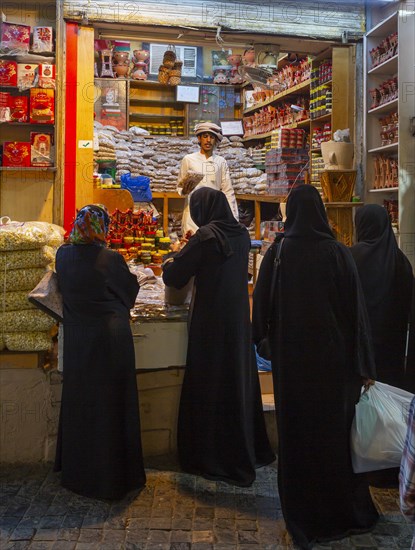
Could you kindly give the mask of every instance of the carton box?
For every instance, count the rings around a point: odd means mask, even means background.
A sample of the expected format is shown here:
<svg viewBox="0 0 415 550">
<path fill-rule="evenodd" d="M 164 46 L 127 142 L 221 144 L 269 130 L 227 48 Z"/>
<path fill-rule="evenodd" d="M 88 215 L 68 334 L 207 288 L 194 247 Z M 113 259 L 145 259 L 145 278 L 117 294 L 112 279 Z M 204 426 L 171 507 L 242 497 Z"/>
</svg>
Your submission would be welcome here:
<svg viewBox="0 0 415 550">
<path fill-rule="evenodd" d="M 53 28 L 45 26 L 38 26 L 33 28 L 32 47 L 32 51 L 37 53 L 52 52 L 53 50 Z"/>
<path fill-rule="evenodd" d="M 17 86 L 21 89 L 27 89 L 32 87 L 35 85 L 38 67 L 38 64 L 18 63 L 17 68 Z"/>
<path fill-rule="evenodd" d="M 13 53 L 26 53 L 29 51 L 30 41 L 30 36 L 31 26 L 8 22 L 0 22 L 0 47 L 3 51 Z"/>
<path fill-rule="evenodd" d="M 13 96 L 9 95 L 10 117 L 10 122 L 28 122 L 28 96 Z"/>
<path fill-rule="evenodd" d="M 30 88 L 30 122 L 40 124 L 54 124 L 54 113 L 55 109 L 54 102 L 54 96 L 55 92 L 53 89 L 35 88 Z"/>
<path fill-rule="evenodd" d="M 49 133 L 37 132 L 30 132 L 31 144 L 31 166 L 37 166 L 46 167 L 53 166 L 54 162 L 53 143 L 53 135 Z"/>
<path fill-rule="evenodd" d="M 55 88 L 55 65 L 53 64 L 43 63 L 39 65 L 38 72 L 38 86 L 42 88 Z"/>
<path fill-rule="evenodd" d="M 10 120 L 10 105 L 9 101 L 10 93 L 8 92 L 4 92 L 0 91 L 0 123 L 3 122 L 9 122 Z"/>
<path fill-rule="evenodd" d="M 0 86 L 17 86 L 17 62 L 1 59 L 0 60 Z"/>
<path fill-rule="evenodd" d="M 30 142 L 22 142 L 13 141 L 9 142 L 4 142 L 3 147 L 3 166 L 10 167 L 29 167 L 31 158 L 30 153 Z"/>
</svg>

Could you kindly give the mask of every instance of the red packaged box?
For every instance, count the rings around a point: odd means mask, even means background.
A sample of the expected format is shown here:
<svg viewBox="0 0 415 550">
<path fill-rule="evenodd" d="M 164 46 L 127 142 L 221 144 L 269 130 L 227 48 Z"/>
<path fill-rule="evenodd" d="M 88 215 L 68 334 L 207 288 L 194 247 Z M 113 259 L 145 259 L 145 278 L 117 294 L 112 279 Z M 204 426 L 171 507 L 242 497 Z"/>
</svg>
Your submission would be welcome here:
<svg viewBox="0 0 415 550">
<path fill-rule="evenodd" d="M 0 123 L 3 122 L 9 122 L 10 120 L 10 106 L 9 101 L 10 93 L 8 92 L 1 92 L 0 90 Z"/>
<path fill-rule="evenodd" d="M 0 59 L 0 86 L 17 86 L 17 62 L 11 61 Z"/>
<path fill-rule="evenodd" d="M 31 158 L 30 153 L 30 142 L 21 142 L 14 141 L 10 142 L 4 142 L 3 147 L 3 166 L 12 167 L 26 167 L 30 166 L 30 162 Z"/>
<path fill-rule="evenodd" d="M 32 47 L 32 51 L 37 53 L 48 52 L 53 52 L 53 28 L 44 26 L 33 27 Z"/>
<path fill-rule="evenodd" d="M 10 122 L 28 122 L 28 96 L 9 96 L 10 116 Z"/>
<path fill-rule="evenodd" d="M 30 36 L 31 26 L 7 22 L 0 22 L 0 48 L 4 51 L 13 53 L 16 52 L 28 52 L 30 44 Z"/>
<path fill-rule="evenodd" d="M 55 111 L 54 100 L 55 90 L 51 89 L 35 88 L 30 88 L 30 123 L 54 124 L 54 109 Z"/>
<path fill-rule="evenodd" d="M 45 167 L 49 166 L 53 166 L 54 162 L 53 141 L 53 134 L 40 132 L 30 132 L 31 146 L 31 166 L 41 166 Z"/>
<path fill-rule="evenodd" d="M 38 68 L 38 86 L 42 88 L 55 88 L 55 65 L 53 64 L 41 63 Z"/>
<path fill-rule="evenodd" d="M 38 64 L 18 63 L 17 70 L 17 86 L 21 89 L 27 89 L 33 87 L 35 84 L 37 73 L 38 68 Z"/>
</svg>

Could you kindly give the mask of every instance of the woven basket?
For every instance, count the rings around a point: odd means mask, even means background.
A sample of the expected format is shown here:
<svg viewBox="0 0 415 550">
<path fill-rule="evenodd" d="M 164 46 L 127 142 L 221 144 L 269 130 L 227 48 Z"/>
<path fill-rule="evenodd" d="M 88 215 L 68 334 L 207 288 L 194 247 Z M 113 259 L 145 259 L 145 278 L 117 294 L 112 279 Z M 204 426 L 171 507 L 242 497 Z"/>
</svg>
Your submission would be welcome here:
<svg viewBox="0 0 415 550">
<path fill-rule="evenodd" d="M 163 66 L 159 67 L 158 80 L 161 84 L 168 84 L 170 76 L 170 73 L 169 69 L 168 69 Z"/>
<path fill-rule="evenodd" d="M 181 80 L 182 79 L 178 76 L 171 76 L 168 81 L 168 84 L 174 86 L 180 84 Z"/>
<path fill-rule="evenodd" d="M 169 70 L 174 68 L 175 64 L 176 63 L 172 60 L 163 60 L 163 66 Z"/>
<path fill-rule="evenodd" d="M 163 60 L 163 64 L 167 61 L 173 62 L 173 64 L 176 60 L 176 53 L 172 50 L 168 50 L 164 53 Z"/>
<path fill-rule="evenodd" d="M 181 70 L 173 69 L 171 70 L 170 71 L 170 77 L 181 77 Z"/>
</svg>

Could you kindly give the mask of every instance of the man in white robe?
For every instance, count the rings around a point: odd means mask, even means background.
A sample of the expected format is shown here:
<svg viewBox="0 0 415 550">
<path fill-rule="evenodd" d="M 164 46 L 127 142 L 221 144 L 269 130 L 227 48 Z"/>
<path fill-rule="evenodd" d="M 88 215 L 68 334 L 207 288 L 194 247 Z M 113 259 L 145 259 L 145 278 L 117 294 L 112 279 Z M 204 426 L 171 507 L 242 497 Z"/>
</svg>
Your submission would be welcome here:
<svg viewBox="0 0 415 550">
<path fill-rule="evenodd" d="M 190 216 L 189 201 L 189 197 L 194 190 L 205 186 L 220 190 L 225 194 L 227 198 L 234 217 L 238 220 L 238 208 L 229 172 L 229 168 L 226 159 L 218 155 L 214 154 L 214 149 L 217 143 L 221 141 L 223 136 L 219 126 L 210 122 L 206 122 L 195 125 L 195 133 L 198 138 L 200 148 L 199 152 L 188 154 L 182 159 L 178 179 L 178 185 L 177 189 L 180 194 L 184 195 L 182 186 L 180 184 L 190 171 L 203 174 L 203 178 L 186 197 L 182 220 L 182 231 L 183 237 L 187 237 L 196 232 L 198 228 Z"/>
</svg>

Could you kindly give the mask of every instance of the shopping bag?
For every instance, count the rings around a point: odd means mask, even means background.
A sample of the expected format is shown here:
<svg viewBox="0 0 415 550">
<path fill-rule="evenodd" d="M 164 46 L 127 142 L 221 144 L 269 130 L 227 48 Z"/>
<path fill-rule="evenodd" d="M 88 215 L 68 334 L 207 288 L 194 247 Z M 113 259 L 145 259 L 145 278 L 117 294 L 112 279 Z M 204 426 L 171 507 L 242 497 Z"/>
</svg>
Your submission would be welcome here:
<svg viewBox="0 0 415 550">
<path fill-rule="evenodd" d="M 61 323 L 63 320 L 63 303 L 62 296 L 59 290 L 58 285 L 57 276 L 55 272 L 48 270 L 41 280 L 33 290 L 28 293 L 28 300 L 34 305 Z"/>
<path fill-rule="evenodd" d="M 129 172 L 121 175 L 121 188 L 126 189 L 130 192 L 133 198 L 134 202 L 151 202 L 152 198 L 152 193 L 150 187 L 150 178 L 146 176 L 132 176 Z"/>
<path fill-rule="evenodd" d="M 367 390 L 362 392 L 359 402 L 356 406 L 356 411 L 351 430 L 351 455 L 354 473 L 359 473 L 396 467 L 400 465 L 407 428 L 407 420 L 411 401 L 414 396 L 410 393 L 395 387 L 379 382 L 377 382 Z"/>
</svg>

